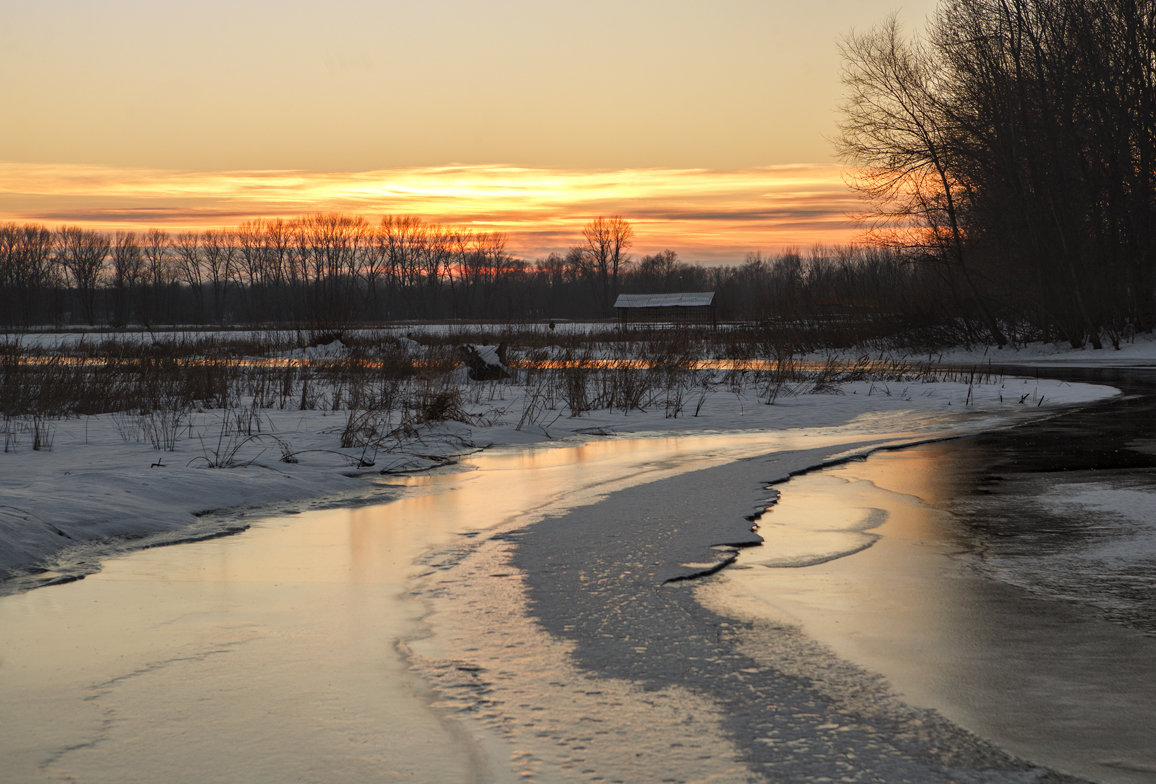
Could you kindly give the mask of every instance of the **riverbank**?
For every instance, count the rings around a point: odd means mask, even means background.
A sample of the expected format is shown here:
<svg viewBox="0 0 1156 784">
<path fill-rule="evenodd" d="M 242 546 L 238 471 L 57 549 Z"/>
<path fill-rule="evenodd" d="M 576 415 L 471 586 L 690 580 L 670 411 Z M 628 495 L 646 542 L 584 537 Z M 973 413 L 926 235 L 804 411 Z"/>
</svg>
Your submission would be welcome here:
<svg viewBox="0 0 1156 784">
<path fill-rule="evenodd" d="M 620 502 L 662 495 L 662 508 L 682 515 L 683 528 L 665 539 L 671 576 L 699 568 L 693 561 L 717 558 L 712 535 L 751 537 L 745 516 L 759 507 L 762 483 L 783 471 L 870 445 L 940 433 L 953 418 L 932 415 L 921 430 L 904 433 L 890 417 L 853 418 L 845 426 L 794 431 L 613 439 L 494 448 L 466 458 L 470 470 L 441 470 L 374 481 L 395 501 L 262 516 L 242 535 L 134 552 L 110 559 L 89 579 L 0 598 L 0 657 L 7 677 L 0 679 L 0 723 L 13 729 L 0 738 L 1 782 L 127 782 L 362 782 L 368 779 L 487 782 L 656 779 L 659 773 L 680 781 L 747 782 L 751 778 L 726 736 L 711 702 L 679 690 L 642 690 L 627 680 L 584 674 L 571 662 L 567 640 L 554 638 L 526 610 L 524 579 L 503 557 L 521 534 L 581 506 L 597 518 L 613 552 L 631 556 L 638 528 L 616 515 L 645 519 L 645 508 Z M 645 646 L 640 625 L 630 639 L 635 647 Z"/>
<path fill-rule="evenodd" d="M 444 420 L 422 428 L 390 452 L 340 447 L 340 435 L 350 418 L 347 410 L 228 409 L 192 412 L 180 425 L 170 451 L 154 449 L 139 420 L 112 413 L 39 423 L 44 432 L 15 432 L 0 459 L 0 576 L 8 575 L 0 590 L 15 590 L 81 575 L 98 567 L 100 557 L 113 552 L 229 532 L 244 524 L 242 513 L 275 505 L 307 506 L 314 500 L 357 503 L 376 491 L 359 478 L 372 474 L 421 470 L 454 460 L 459 455 L 491 446 L 568 439 L 606 438 L 624 434 L 770 430 L 797 430 L 848 422 L 858 417 L 893 417 L 898 421 L 950 414 L 968 420 L 977 430 L 1010 418 L 1037 416 L 1059 407 L 1086 403 L 1115 394 L 1108 388 L 1043 380 L 992 377 L 985 383 L 846 383 L 818 394 L 779 397 L 770 406 L 753 390 L 705 386 L 701 398 L 675 416 L 659 405 L 648 411 L 588 411 L 574 418 L 557 411 L 526 427 L 524 415 L 534 391 L 516 383 L 487 383 L 467 405 L 471 424 Z"/>
<path fill-rule="evenodd" d="M 425 427 L 405 444 L 387 452 L 340 448 L 340 434 L 350 416 L 346 410 L 206 410 L 192 413 L 182 423 L 170 451 L 153 449 L 138 420 L 114 414 L 81 417 L 44 423 L 45 433 L 16 433 L 0 457 L 0 574 L 10 577 L 0 588 L 14 589 L 73 577 L 96 568 L 102 554 L 229 532 L 243 525 L 243 512 L 275 505 L 306 505 L 318 498 L 355 503 L 376 492 L 358 477 L 381 473 L 423 470 L 479 448 L 563 439 L 604 438 L 623 434 L 802 429 L 848 422 L 857 417 L 893 417 L 898 421 L 950 413 L 972 421 L 980 429 L 1008 417 L 1036 416 L 1059 407 L 1090 402 L 1115 393 L 1107 388 L 1042 380 L 991 378 L 988 383 L 848 383 L 822 393 L 780 398 L 769 406 L 752 390 L 706 389 L 694 408 L 676 416 L 661 408 L 631 412 L 589 411 L 575 418 L 556 411 L 547 424 L 525 427 L 522 421 L 532 391 L 515 383 L 489 385 L 468 407 L 472 424 L 441 422 Z M 32 448 L 37 434 L 49 443 Z"/>
</svg>

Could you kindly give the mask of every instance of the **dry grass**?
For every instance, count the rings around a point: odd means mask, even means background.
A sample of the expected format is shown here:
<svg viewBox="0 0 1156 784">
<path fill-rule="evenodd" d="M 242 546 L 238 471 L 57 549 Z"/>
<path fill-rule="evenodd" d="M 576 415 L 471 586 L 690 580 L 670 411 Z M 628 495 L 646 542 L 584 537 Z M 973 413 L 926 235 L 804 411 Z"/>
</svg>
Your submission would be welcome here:
<svg viewBox="0 0 1156 784">
<path fill-rule="evenodd" d="M 554 334 L 542 328 L 478 327 L 426 335 L 415 328 L 413 340 L 358 333 L 236 335 L 227 338 L 186 335 L 161 343 L 141 345 L 118 341 L 82 341 L 65 352 L 30 351 L 13 342 L 0 343 L 0 438 L 4 450 L 52 448 L 55 419 L 112 412 L 122 440 L 147 442 L 159 451 L 172 451 L 183 434 L 191 437 L 190 415 L 202 411 L 221 411 L 222 431 L 204 447 L 203 465 L 238 465 L 238 454 L 256 440 L 281 449 L 286 460 L 292 451 L 276 442 L 262 412 L 273 410 L 327 410 L 346 412 L 334 446 L 362 450 L 359 462 L 372 461 L 377 452 L 397 449 L 429 428 L 447 422 L 479 424 L 478 406 L 492 405 L 510 389 L 521 391 L 517 428 L 536 427 L 544 431 L 562 416 L 579 417 L 594 411 L 632 412 L 661 410 L 666 418 L 700 414 L 713 393 L 753 394 L 766 405 L 799 394 L 831 392 L 847 381 L 871 380 L 877 384 L 959 381 L 973 385 L 992 382 L 992 373 L 980 369 L 958 370 L 925 363 L 860 360 L 805 363 L 797 359 L 801 338 L 796 331 L 765 326 L 727 330 L 617 330 L 580 334 Z M 475 383 L 456 370 L 455 350 L 465 341 L 491 345 L 504 341 L 519 368 L 508 380 Z M 763 361 L 761 369 L 697 371 L 693 363 L 704 358 Z M 346 350 L 338 356 L 295 362 L 285 360 L 308 346 L 323 346 L 340 339 Z M 608 357 L 624 361 L 618 364 L 598 364 Z"/>
</svg>

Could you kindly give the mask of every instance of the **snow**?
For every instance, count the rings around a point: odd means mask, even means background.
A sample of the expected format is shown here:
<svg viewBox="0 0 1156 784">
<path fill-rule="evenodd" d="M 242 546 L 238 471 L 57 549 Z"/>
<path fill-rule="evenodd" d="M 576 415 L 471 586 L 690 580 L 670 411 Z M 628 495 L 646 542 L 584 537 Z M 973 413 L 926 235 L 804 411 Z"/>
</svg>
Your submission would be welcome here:
<svg viewBox="0 0 1156 784">
<path fill-rule="evenodd" d="M 482 363 L 490 367 L 499 368 L 503 366 L 499 357 L 499 347 L 491 345 L 472 345 Z"/>
<path fill-rule="evenodd" d="M 335 359 L 345 356 L 349 350 L 339 338 L 326 344 L 294 349 L 282 352 L 278 355 L 283 358 L 316 360 L 325 359 Z"/>
<path fill-rule="evenodd" d="M 945 364 L 973 364 L 1092 367 L 1119 367 L 1156 366 L 1156 334 L 1141 334 L 1122 342 L 1119 350 L 1106 343 L 1103 349 L 1073 349 L 1068 343 L 1038 343 L 1002 348 L 986 346 L 971 348 L 955 348 L 926 355 L 913 355 L 903 352 L 881 352 L 886 355 L 905 359 L 939 361 Z M 185 341 L 281 338 L 292 339 L 301 337 L 300 331 L 247 329 L 231 330 L 205 330 L 190 328 L 150 332 L 145 330 L 78 330 L 66 332 L 52 331 L 0 334 L 0 343 L 13 342 L 28 348 L 55 348 L 111 340 L 133 343 L 160 343 Z M 392 336 L 405 345 L 419 346 L 411 337 L 416 334 L 442 337 L 454 335 L 473 328 L 471 324 L 448 323 L 444 324 L 409 324 L 371 329 L 356 330 L 357 334 Z M 557 321 L 552 329 L 540 324 L 510 325 L 520 330 L 562 335 L 580 335 L 617 328 L 615 323 Z M 854 359 L 862 355 L 862 351 L 851 350 L 842 352 L 819 352 L 807 358 L 821 361 L 834 354 Z M 299 356 L 315 356 L 302 352 Z"/>
<path fill-rule="evenodd" d="M 381 489 L 361 478 L 381 472 L 425 469 L 472 449 L 561 439 L 759 430 L 798 431 L 839 423 L 862 423 L 864 430 L 894 429 L 897 438 L 975 431 L 1116 395 L 1113 388 L 1048 380 L 1003 378 L 989 384 L 857 382 L 844 384 L 834 393 L 781 396 L 769 406 L 752 389 L 735 391 L 720 382 L 709 389 L 698 408 L 698 394 L 675 415 L 661 405 L 644 412 L 596 411 L 573 417 L 557 408 L 527 418 L 530 391 L 515 382 L 467 383 L 466 405 L 474 424 L 440 423 L 391 451 L 339 447 L 341 433 L 348 421 L 349 411 L 257 409 L 196 411 L 170 426 L 175 440 L 174 451 L 154 450 L 147 429 L 161 425 L 146 417 L 121 412 L 47 422 L 48 449 L 34 450 L 31 427 L 11 420 L 0 438 L 0 576 L 51 568 L 53 557 L 102 541 L 132 548 L 230 530 L 246 510 L 311 503 L 323 497 L 329 502 L 351 502 Z M 1128 362 L 1156 363 L 1156 341 L 1148 340 L 1111 355 Z M 301 351 L 304 358 L 334 357 L 345 351 L 340 341 Z M 49 345 L 50 338 L 27 336 L 28 344 Z"/>
<path fill-rule="evenodd" d="M 948 364 L 980 364 L 1007 365 L 1086 367 L 1156 367 L 1156 335 L 1144 334 L 1122 343 L 1118 351 L 1106 343 L 1104 348 L 1097 350 L 1088 348 L 1074 349 L 1067 343 L 1034 343 L 1024 346 L 1003 348 L 985 347 L 974 349 L 957 348 L 933 355 L 932 359 L 936 359 Z"/>
</svg>

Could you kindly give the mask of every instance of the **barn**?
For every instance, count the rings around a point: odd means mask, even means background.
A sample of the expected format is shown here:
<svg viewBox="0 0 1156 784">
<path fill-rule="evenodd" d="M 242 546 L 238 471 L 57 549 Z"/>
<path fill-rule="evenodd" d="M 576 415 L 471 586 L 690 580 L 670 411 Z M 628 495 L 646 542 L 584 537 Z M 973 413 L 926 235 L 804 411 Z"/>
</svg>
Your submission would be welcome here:
<svg viewBox="0 0 1156 784">
<path fill-rule="evenodd" d="M 689 292 L 683 293 L 640 294 L 620 294 L 614 304 L 621 327 L 635 324 L 680 326 L 698 324 L 717 326 L 717 312 L 714 292 Z"/>
</svg>

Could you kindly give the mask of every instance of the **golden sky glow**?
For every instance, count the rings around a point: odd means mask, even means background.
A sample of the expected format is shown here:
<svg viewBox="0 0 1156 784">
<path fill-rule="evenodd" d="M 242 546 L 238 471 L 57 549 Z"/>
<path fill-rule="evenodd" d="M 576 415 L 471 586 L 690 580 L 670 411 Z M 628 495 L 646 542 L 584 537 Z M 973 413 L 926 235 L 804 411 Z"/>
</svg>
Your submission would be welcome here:
<svg viewBox="0 0 1156 784">
<path fill-rule="evenodd" d="M 227 226 L 246 218 L 325 211 L 402 212 L 508 231 L 513 251 L 529 257 L 575 243 L 581 223 L 595 215 L 622 215 L 635 222 L 639 251 L 672 247 L 685 258 L 741 261 L 744 253 L 855 237 L 844 215 L 857 209 L 836 168 L 831 144 L 841 98 L 839 40 L 850 31 L 875 25 L 896 8 L 893 0 L 631 0 L 329 0 L 199 0 L 195 4 L 122 0 L 4 0 L 0 41 L 0 220 L 70 221 L 107 226 Z M 919 28 L 937 0 L 905 0 L 900 18 Z"/>
<path fill-rule="evenodd" d="M 744 171 L 655 169 L 608 171 L 553 170 L 484 166 L 461 166 L 348 173 L 267 171 L 197 173 L 103 167 L 0 163 L 0 214 L 10 219 L 50 224 L 73 223 L 110 230 L 154 227 L 177 230 L 232 226 L 254 217 L 291 217 L 321 211 L 359 213 L 374 221 L 385 214 L 412 214 L 437 222 L 507 233 L 509 251 L 529 260 L 580 243 L 582 224 L 599 215 L 621 214 L 634 224 L 639 254 L 672 247 L 686 260 L 741 261 L 748 251 L 851 241 L 860 231 L 846 215 L 858 204 L 844 186 L 838 166 L 783 166 Z"/>
</svg>

